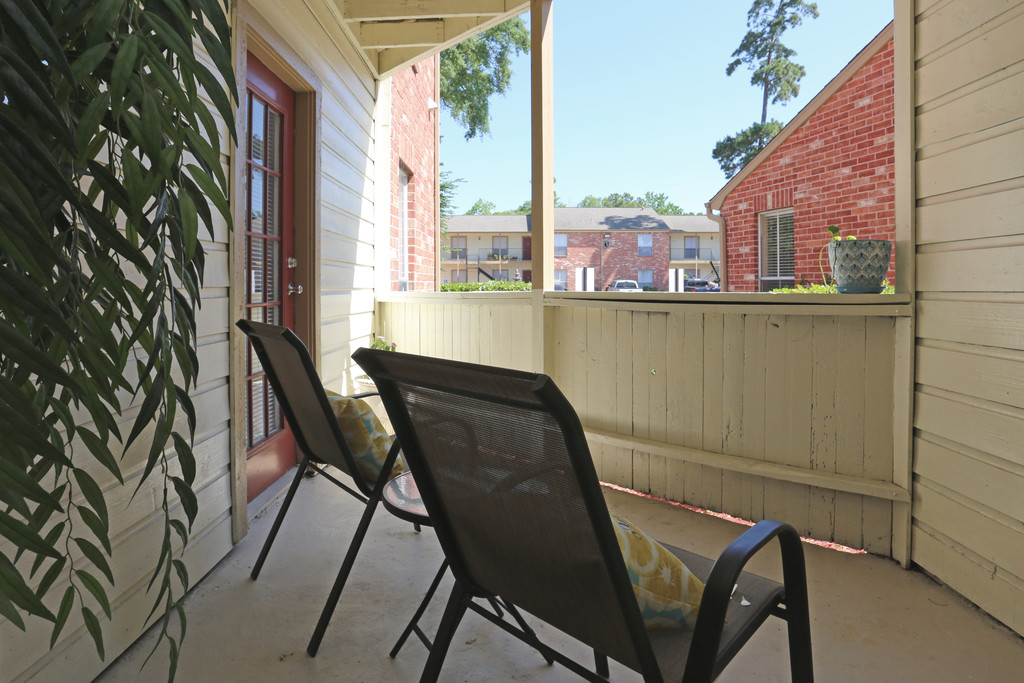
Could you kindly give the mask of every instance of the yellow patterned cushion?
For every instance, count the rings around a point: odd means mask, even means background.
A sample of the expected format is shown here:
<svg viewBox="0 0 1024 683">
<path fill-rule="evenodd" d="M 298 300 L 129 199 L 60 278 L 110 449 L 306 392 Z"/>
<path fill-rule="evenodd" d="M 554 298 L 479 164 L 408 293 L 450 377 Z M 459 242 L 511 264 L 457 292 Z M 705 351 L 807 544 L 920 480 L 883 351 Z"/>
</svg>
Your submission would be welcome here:
<svg viewBox="0 0 1024 683">
<path fill-rule="evenodd" d="M 330 391 L 326 391 L 329 402 L 361 475 L 369 482 L 376 482 L 393 441 L 367 402 L 361 399 L 355 399 L 342 396 Z M 392 478 L 405 471 L 404 463 L 400 457 L 396 461 L 388 478 Z"/>
<path fill-rule="evenodd" d="M 630 522 L 614 513 L 609 513 L 645 625 L 648 629 L 685 627 L 692 628 L 696 622 L 697 612 L 704 588 L 703 583 L 673 554 Z"/>
</svg>

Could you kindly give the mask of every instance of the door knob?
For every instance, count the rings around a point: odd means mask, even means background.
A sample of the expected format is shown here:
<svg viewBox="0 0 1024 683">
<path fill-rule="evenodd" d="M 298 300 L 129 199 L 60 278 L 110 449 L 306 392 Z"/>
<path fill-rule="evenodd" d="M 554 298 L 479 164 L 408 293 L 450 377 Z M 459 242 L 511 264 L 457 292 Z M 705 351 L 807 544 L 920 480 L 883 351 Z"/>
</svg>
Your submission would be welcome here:
<svg viewBox="0 0 1024 683">
<path fill-rule="evenodd" d="M 303 293 L 303 288 L 301 284 L 297 286 L 293 283 L 288 283 L 288 289 L 287 294 L 291 296 L 301 294 Z"/>
</svg>

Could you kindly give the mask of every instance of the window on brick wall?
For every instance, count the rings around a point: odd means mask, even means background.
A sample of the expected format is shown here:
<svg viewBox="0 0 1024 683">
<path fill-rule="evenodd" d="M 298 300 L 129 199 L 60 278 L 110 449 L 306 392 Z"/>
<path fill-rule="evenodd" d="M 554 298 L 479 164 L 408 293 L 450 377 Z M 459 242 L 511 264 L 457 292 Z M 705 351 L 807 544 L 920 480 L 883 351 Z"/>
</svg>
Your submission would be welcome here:
<svg viewBox="0 0 1024 683">
<path fill-rule="evenodd" d="M 638 238 L 638 256 L 653 256 L 653 234 L 640 234 L 636 237 Z"/>
<path fill-rule="evenodd" d="M 777 288 L 794 286 L 794 217 L 792 209 L 764 213 L 760 215 L 761 234 L 760 245 L 760 291 L 770 291 Z"/>
<path fill-rule="evenodd" d="M 450 253 L 450 259 L 455 260 L 466 260 L 467 256 L 467 237 L 463 236 L 451 236 Z"/>
<path fill-rule="evenodd" d="M 403 168 L 399 175 L 399 193 L 398 202 L 399 224 L 398 267 L 399 291 L 407 291 L 409 287 L 409 216 L 411 208 L 410 201 L 410 176 Z"/>
<path fill-rule="evenodd" d="M 568 250 L 567 244 L 568 240 L 567 239 L 568 235 L 565 233 L 555 233 L 554 238 L 554 256 L 567 256 Z"/>
<path fill-rule="evenodd" d="M 653 287 L 653 270 L 649 269 L 638 269 L 637 282 L 641 288 L 648 287 Z"/>
<path fill-rule="evenodd" d="M 565 269 L 554 269 L 554 289 L 557 291 L 563 291 L 567 290 L 568 281 L 567 270 Z"/>
</svg>

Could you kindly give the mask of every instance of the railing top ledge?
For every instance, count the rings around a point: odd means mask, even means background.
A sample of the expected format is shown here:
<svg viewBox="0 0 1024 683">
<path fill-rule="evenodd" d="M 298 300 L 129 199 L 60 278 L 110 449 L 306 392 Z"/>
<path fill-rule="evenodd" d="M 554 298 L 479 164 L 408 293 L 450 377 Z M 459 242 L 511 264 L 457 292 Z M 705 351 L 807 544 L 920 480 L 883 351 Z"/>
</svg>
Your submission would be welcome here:
<svg viewBox="0 0 1024 683">
<path fill-rule="evenodd" d="M 800 315 L 853 315 L 879 317 L 912 317 L 911 296 L 903 294 L 884 295 L 729 293 L 686 293 L 646 292 L 634 295 L 620 292 L 545 292 L 544 305 L 557 306 L 589 306 L 670 312 L 682 309 L 704 312 Z"/>
</svg>

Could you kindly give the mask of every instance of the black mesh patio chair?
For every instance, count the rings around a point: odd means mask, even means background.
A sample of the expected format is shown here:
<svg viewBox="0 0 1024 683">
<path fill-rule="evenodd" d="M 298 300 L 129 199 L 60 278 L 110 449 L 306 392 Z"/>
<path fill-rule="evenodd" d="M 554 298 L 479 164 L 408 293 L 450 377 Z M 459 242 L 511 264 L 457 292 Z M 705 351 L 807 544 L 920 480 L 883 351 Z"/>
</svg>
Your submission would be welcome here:
<svg viewBox="0 0 1024 683">
<path fill-rule="evenodd" d="M 548 376 L 363 348 L 352 356 L 375 382 L 456 580 L 420 681 L 437 681 L 451 639 L 467 609 L 472 609 L 588 680 L 605 681 L 604 655 L 640 673 L 645 681 L 682 680 L 686 682 L 713 681 L 770 615 L 787 621 L 791 675 L 795 682 L 813 680 L 805 571 L 800 538 L 789 524 L 762 520 L 729 545 L 715 561 L 666 545 L 706 584 L 694 628 L 646 629 L 620 551 L 580 421 L 565 397 Z M 472 599 L 498 596 L 600 652 L 596 673 L 479 608 Z M 784 579 L 782 584 L 742 571 L 746 563 L 759 549 L 778 538 Z"/>
<path fill-rule="evenodd" d="M 240 319 L 236 324 L 250 340 L 291 428 L 302 458 L 279 512 L 251 573 L 253 579 L 257 578 L 300 484 L 308 470 L 312 469 L 363 503 L 365 507 L 307 649 L 309 656 L 315 656 L 342 592 L 377 506 L 388 483 L 388 476 L 399 453 L 398 440 L 393 443 L 376 481 L 369 481 L 361 475 L 331 408 L 326 394 L 305 345 L 292 331 L 286 328 Z M 335 477 L 325 468 L 329 464 L 352 479 L 354 488 Z M 430 524 L 428 519 L 409 518 L 419 531 L 419 524 Z M 376 395 L 375 391 L 352 396 L 358 398 Z"/>
</svg>

